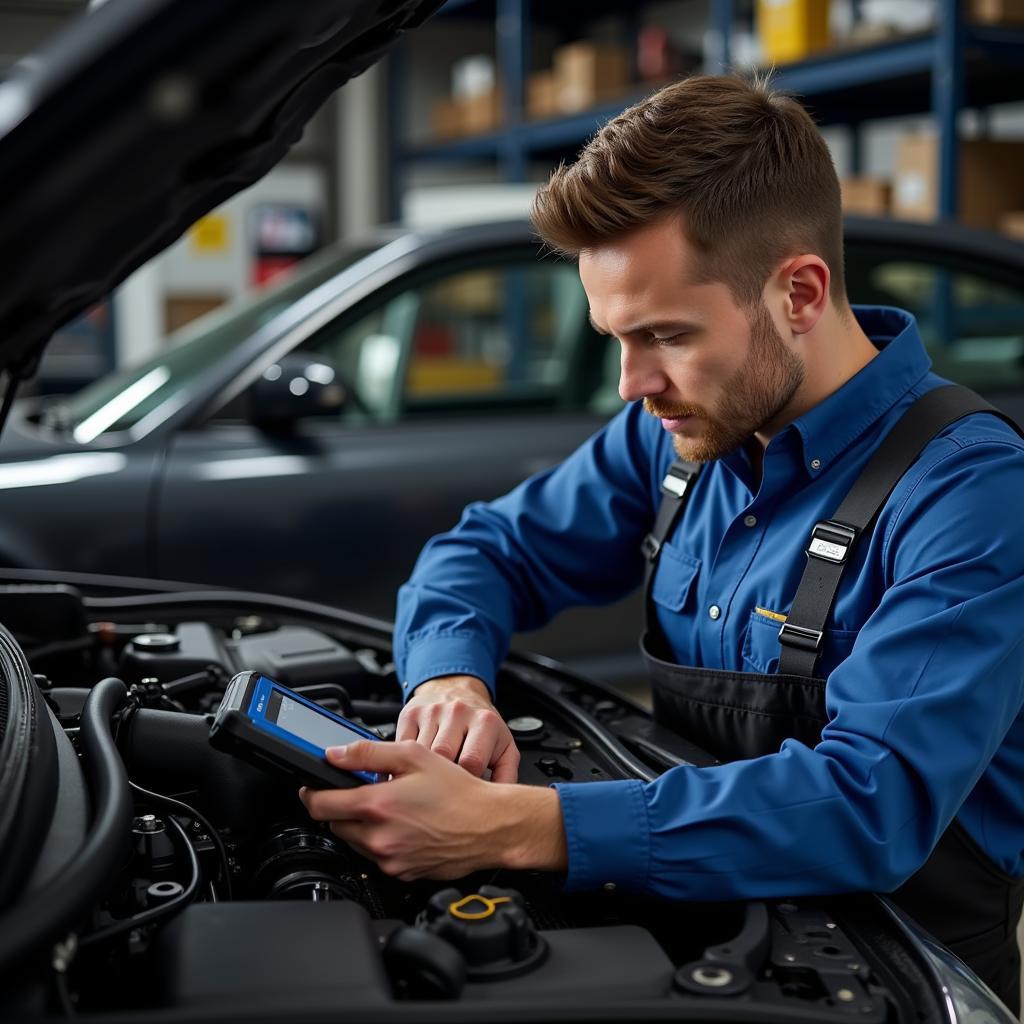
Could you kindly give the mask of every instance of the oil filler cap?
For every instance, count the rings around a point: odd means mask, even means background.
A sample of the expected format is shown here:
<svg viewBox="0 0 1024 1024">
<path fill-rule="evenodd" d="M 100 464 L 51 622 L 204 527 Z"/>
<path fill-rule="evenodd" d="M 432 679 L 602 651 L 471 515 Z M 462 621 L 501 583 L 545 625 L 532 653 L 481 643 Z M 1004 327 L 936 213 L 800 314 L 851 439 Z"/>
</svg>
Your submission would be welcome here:
<svg viewBox="0 0 1024 1024">
<path fill-rule="evenodd" d="M 137 635 L 131 640 L 132 646 L 135 650 L 156 653 L 166 653 L 179 650 L 180 640 L 177 635 L 170 633 L 151 633 Z"/>
<path fill-rule="evenodd" d="M 525 715 L 509 719 L 506 724 L 515 739 L 520 742 L 541 738 L 545 730 L 545 724 L 543 720 L 533 716 Z"/>
<path fill-rule="evenodd" d="M 483 885 L 478 891 L 467 895 L 454 888 L 445 889 L 435 894 L 417 920 L 417 926 L 446 940 L 461 952 L 466 962 L 468 978 L 472 981 L 493 981 L 520 976 L 539 966 L 547 956 L 548 945 L 534 927 L 526 912 L 521 895 L 517 891 Z"/>
</svg>

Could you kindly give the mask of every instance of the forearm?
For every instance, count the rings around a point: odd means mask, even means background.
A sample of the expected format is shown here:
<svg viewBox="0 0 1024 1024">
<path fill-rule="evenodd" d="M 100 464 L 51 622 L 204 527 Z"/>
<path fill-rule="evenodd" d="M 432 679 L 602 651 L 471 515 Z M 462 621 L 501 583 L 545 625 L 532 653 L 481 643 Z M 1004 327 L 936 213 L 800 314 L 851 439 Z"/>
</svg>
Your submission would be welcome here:
<svg viewBox="0 0 1024 1024">
<path fill-rule="evenodd" d="M 486 684 L 480 678 L 470 675 L 446 675 L 427 680 L 417 686 L 413 692 L 418 698 L 453 697 L 472 697 L 491 703 L 492 696 Z"/>
<path fill-rule="evenodd" d="M 494 795 L 498 800 L 484 858 L 488 867 L 495 866 L 516 870 L 565 871 L 568 865 L 566 838 L 559 797 L 553 788 L 523 785 L 492 786 Z"/>
</svg>

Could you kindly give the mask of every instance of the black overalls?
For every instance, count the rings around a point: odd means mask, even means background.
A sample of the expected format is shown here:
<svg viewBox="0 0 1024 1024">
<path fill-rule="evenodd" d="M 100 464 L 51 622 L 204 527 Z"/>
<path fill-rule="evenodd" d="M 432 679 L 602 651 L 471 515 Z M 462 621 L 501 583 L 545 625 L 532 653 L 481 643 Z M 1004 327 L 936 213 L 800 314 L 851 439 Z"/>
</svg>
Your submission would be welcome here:
<svg viewBox="0 0 1024 1024">
<path fill-rule="evenodd" d="M 820 522 L 811 530 L 807 564 L 787 619 L 780 630 L 780 662 L 777 674 L 757 674 L 674 665 L 651 604 L 651 586 L 661 546 L 682 516 L 699 464 L 675 461 L 662 485 L 663 497 L 654 528 L 642 545 L 647 562 L 647 630 L 640 644 L 651 677 L 655 718 L 722 761 L 747 759 L 777 752 L 786 737 L 814 747 L 826 722 L 825 680 L 814 675 L 826 624 L 845 567 L 857 540 L 867 532 L 899 479 L 939 430 L 972 412 L 983 411 L 999 416 L 1021 433 L 1021 428 L 967 389 L 947 385 L 920 397 L 885 438 L 831 520 Z M 891 895 L 893 900 L 969 965 L 1016 1014 L 1020 1008 L 1020 958 L 1015 931 L 1024 903 L 1024 879 L 1014 879 L 993 863 L 955 818 L 921 869 Z"/>
</svg>

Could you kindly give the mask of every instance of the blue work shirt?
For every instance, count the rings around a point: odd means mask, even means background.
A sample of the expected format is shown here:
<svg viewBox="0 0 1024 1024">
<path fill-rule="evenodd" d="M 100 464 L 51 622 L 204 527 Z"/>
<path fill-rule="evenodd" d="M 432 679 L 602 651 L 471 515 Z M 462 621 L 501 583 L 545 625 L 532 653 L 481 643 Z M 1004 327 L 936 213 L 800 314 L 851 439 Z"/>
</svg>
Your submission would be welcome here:
<svg viewBox="0 0 1024 1024">
<path fill-rule="evenodd" d="M 567 886 L 588 889 L 609 882 L 672 898 L 707 900 L 893 889 L 921 866 L 954 814 L 997 867 L 1016 877 L 1024 872 L 1024 508 L 1024 441 L 994 415 L 974 414 L 941 432 L 897 485 L 847 571 L 832 612 L 819 673 L 826 676 L 827 725 L 814 749 L 788 739 L 777 753 L 709 768 L 675 767 L 650 784 L 634 780 L 557 785 L 570 854 Z M 812 525 L 832 515 L 887 432 L 916 397 L 945 382 L 933 373 L 912 316 L 890 308 L 859 307 L 854 313 L 880 354 L 833 394 L 782 430 L 767 444 L 759 485 L 742 449 L 707 465 L 696 483 L 685 517 L 663 547 L 652 590 L 658 620 L 679 664 L 764 674 L 777 670 L 779 621 L 793 602 Z M 431 677 L 459 672 L 478 676 L 491 687 L 512 631 L 539 627 L 566 606 L 617 600 L 642 582 L 641 538 L 652 528 L 664 475 L 674 458 L 670 435 L 634 402 L 557 468 L 535 476 L 495 502 L 470 505 L 455 530 L 430 540 L 398 599 L 396 657 L 408 690 Z"/>
</svg>

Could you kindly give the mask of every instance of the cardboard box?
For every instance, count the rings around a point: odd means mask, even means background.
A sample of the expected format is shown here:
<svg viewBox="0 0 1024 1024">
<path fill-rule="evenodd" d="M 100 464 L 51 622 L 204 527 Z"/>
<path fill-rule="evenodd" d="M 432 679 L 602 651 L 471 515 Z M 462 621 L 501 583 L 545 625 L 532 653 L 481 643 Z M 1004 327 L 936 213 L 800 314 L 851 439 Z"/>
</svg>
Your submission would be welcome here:
<svg viewBox="0 0 1024 1024">
<path fill-rule="evenodd" d="M 1000 231 L 1008 236 L 1017 240 L 1024 241 L 1024 211 L 1019 210 L 1004 214 L 1000 220 L 999 227 Z"/>
<path fill-rule="evenodd" d="M 461 109 L 458 102 L 452 97 L 444 97 L 434 103 L 432 110 L 432 123 L 434 135 L 440 139 L 448 139 L 457 137 L 463 133 Z"/>
<path fill-rule="evenodd" d="M 164 304 L 164 328 L 167 333 L 171 333 L 195 319 L 219 307 L 227 301 L 227 296 L 223 295 L 173 293 L 166 296 Z"/>
<path fill-rule="evenodd" d="M 467 135 L 481 134 L 496 131 L 501 123 L 501 98 L 498 90 L 494 89 L 478 95 L 456 99 L 460 114 L 462 131 Z"/>
<path fill-rule="evenodd" d="M 597 104 L 620 96 L 628 88 L 630 59 L 628 51 L 620 47 L 584 42 L 578 42 L 559 48 L 554 55 L 554 68 L 559 110 L 568 113 L 584 110 Z"/>
<path fill-rule="evenodd" d="M 496 131 L 501 125 L 501 95 L 496 89 L 488 93 L 470 97 L 446 97 L 435 102 L 432 111 L 432 122 L 435 136 L 440 139 L 449 139 L 470 135 Z"/>
<path fill-rule="evenodd" d="M 1019 25 L 1024 24 L 1024 0 L 969 0 L 968 9 L 968 18 L 972 23 L 991 25 Z"/>
<path fill-rule="evenodd" d="M 559 112 L 557 80 L 553 69 L 532 74 L 528 77 L 526 92 L 526 114 L 529 119 L 542 119 L 556 116 Z"/>
<path fill-rule="evenodd" d="M 963 140 L 960 144 L 960 182 L 958 202 L 958 221 L 969 226 L 996 229 L 1004 213 L 1024 208 L 1024 176 L 1020 172 L 1024 156 L 1024 142 L 988 140 Z M 897 217 L 918 220 L 935 220 L 938 212 L 938 138 L 934 133 L 909 135 L 900 142 L 893 186 L 892 211 Z"/>
<path fill-rule="evenodd" d="M 780 64 L 800 60 L 830 45 L 829 12 L 829 0 L 757 0 L 756 17 L 758 35 L 760 39 L 764 64 Z"/>
<path fill-rule="evenodd" d="M 888 215 L 891 203 L 892 187 L 888 180 L 874 177 L 852 177 L 841 180 L 842 209 L 846 213 L 880 217 Z"/>
</svg>

